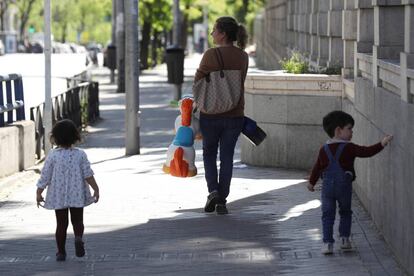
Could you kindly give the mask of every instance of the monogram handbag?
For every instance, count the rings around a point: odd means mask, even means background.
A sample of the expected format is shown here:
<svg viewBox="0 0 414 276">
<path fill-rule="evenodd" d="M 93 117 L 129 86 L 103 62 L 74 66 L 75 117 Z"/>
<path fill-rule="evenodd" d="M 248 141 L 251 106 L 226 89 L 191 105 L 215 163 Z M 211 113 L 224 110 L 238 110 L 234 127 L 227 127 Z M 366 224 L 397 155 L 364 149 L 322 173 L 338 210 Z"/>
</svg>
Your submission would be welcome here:
<svg viewBox="0 0 414 276">
<path fill-rule="evenodd" d="M 257 146 L 263 142 L 267 135 L 266 134 L 257 124 L 254 120 L 246 116 L 244 118 L 244 123 L 242 131 L 242 133 L 253 145 Z"/>
<path fill-rule="evenodd" d="M 241 70 L 224 70 L 224 65 L 222 56 L 220 52 L 219 48 L 215 48 L 216 56 L 221 69 L 218 71 L 210 72 L 208 75 L 194 83 L 193 88 L 193 94 L 198 109 L 202 112 L 208 114 L 217 114 L 229 111 L 235 108 L 239 102 L 241 95 Z"/>
</svg>

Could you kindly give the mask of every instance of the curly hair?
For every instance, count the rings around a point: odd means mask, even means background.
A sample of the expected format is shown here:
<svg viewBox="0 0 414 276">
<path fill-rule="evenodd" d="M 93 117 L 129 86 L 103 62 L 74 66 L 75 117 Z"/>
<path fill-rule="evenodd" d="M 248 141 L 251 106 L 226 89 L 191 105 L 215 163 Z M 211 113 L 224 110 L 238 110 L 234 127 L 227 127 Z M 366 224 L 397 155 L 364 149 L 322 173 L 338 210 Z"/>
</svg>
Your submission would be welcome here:
<svg viewBox="0 0 414 276">
<path fill-rule="evenodd" d="M 64 119 L 57 122 L 56 123 L 53 127 L 51 133 L 50 139 L 51 143 L 61 147 L 69 147 L 76 143 L 76 142 L 81 140 L 81 136 L 75 124 L 71 120 L 67 119 Z"/>
</svg>

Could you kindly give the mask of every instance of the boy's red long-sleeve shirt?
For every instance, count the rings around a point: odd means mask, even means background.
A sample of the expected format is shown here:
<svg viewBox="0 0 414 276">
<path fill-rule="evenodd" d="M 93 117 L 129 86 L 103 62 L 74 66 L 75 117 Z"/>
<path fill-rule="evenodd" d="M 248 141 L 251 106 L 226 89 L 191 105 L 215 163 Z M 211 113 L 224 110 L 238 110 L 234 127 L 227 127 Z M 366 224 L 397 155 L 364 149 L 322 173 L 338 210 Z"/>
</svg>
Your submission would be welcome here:
<svg viewBox="0 0 414 276">
<path fill-rule="evenodd" d="M 356 157 L 370 157 L 376 154 L 384 148 L 383 147 L 380 142 L 371 146 L 360 146 L 349 142 L 344 148 L 342 153 L 339 159 L 339 163 L 344 171 L 351 171 L 355 180 L 354 162 Z M 323 172 L 329 164 L 329 160 L 323 146 L 319 150 L 318 158 L 313 168 L 310 176 L 309 181 L 311 185 L 315 185 L 318 180 L 321 176 Z M 333 156 L 335 156 L 336 151 L 340 142 L 328 144 L 330 150 Z"/>
</svg>

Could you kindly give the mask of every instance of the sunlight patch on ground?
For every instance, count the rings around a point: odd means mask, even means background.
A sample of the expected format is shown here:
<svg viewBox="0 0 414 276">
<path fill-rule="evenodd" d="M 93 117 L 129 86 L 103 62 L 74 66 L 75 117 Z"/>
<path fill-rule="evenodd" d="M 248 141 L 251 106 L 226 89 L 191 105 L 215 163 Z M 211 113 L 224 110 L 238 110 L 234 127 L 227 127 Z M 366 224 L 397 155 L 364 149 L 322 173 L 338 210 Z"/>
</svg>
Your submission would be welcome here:
<svg viewBox="0 0 414 276">
<path fill-rule="evenodd" d="M 144 133 L 141 133 L 141 137 L 144 136 L 156 136 L 154 137 L 170 135 L 175 135 L 175 131 L 172 129 L 167 131 L 165 130 L 160 130 L 148 131 Z"/>
<path fill-rule="evenodd" d="M 316 241 L 320 241 L 322 239 L 321 230 L 317 228 L 312 228 L 314 229 L 310 229 L 304 230 L 304 231 L 308 237 L 312 240 Z"/>
<path fill-rule="evenodd" d="M 149 109 L 156 108 L 156 109 L 168 107 L 170 106 L 167 104 L 140 104 L 140 108 L 142 109 L 147 108 Z"/>
<path fill-rule="evenodd" d="M 121 104 L 122 105 L 101 105 L 99 108 L 100 112 L 110 110 L 125 110 L 125 105 Z"/>
<path fill-rule="evenodd" d="M 208 192 L 204 177 L 204 171 L 201 156 L 198 156 L 197 167 L 199 171 L 197 176 L 189 178 L 179 178 L 163 173 L 162 165 L 165 161 L 167 148 L 162 146 L 157 148 L 141 148 L 141 155 L 125 156 L 125 148 L 111 148 L 105 149 L 105 154 L 96 154 L 103 149 L 91 148 L 86 149 L 87 154 L 91 157 L 92 166 L 101 191 L 101 198 L 98 204 L 93 204 L 85 209 L 85 225 L 87 233 L 104 233 L 151 223 L 157 220 L 170 220 L 202 219 L 211 216 L 211 214 L 204 214 L 203 209 Z M 231 192 L 228 199 L 229 203 L 239 200 L 248 199 L 267 192 L 285 188 L 304 183 L 304 179 L 283 179 L 280 171 L 271 169 L 257 172 L 266 174 L 264 176 L 244 174 L 244 168 L 250 167 L 240 163 L 237 168 L 238 172 L 232 181 Z M 54 212 L 36 208 L 34 200 L 15 209 L 25 214 L 15 228 L 11 229 L 6 226 L 2 226 L 1 230 L 10 233 L 16 238 L 28 237 L 54 233 L 55 224 Z M 245 207 L 245 212 L 274 212 L 274 204 L 254 204 Z M 32 187 L 14 199 L 18 202 L 26 198 L 33 198 L 34 188 Z M 285 216 L 309 209 L 308 205 L 290 210 Z M 26 225 L 37 225 L 30 230 L 24 229 Z M 128 211 L 129 216 L 119 216 L 117 215 Z M 196 152 L 201 155 L 201 149 Z M 111 220 L 107 221 L 108 216 Z"/>
<path fill-rule="evenodd" d="M 320 200 L 315 200 L 312 200 L 306 203 L 297 205 L 287 211 L 284 215 L 285 216 L 277 221 L 280 221 L 281 222 L 289 220 L 291 218 L 297 217 L 302 215 L 306 211 L 318 208 L 322 205 L 321 204 Z"/>
<path fill-rule="evenodd" d="M 164 151 L 166 155 L 166 153 L 168 148 L 166 147 L 161 147 L 159 148 L 141 148 L 140 150 L 142 155 L 143 154 L 147 154 L 155 152 L 160 152 Z"/>
<path fill-rule="evenodd" d="M 254 181 L 250 178 L 238 178 L 234 177 L 232 180 L 232 189 L 236 188 L 236 186 L 240 186 L 240 190 L 236 193 L 230 193 L 228 198 L 228 202 L 230 202 L 253 196 L 271 191 L 285 188 L 291 186 L 301 184 L 305 181 L 302 179 L 277 179 L 275 176 L 275 179 L 254 179 Z"/>
</svg>

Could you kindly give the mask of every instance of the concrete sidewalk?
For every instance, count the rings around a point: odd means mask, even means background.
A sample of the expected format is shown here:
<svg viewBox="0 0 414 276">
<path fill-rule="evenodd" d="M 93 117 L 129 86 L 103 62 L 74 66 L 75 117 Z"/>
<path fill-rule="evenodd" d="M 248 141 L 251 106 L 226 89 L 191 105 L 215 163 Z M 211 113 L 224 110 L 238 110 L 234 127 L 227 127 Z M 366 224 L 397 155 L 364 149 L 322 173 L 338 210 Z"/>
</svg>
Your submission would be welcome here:
<svg viewBox="0 0 414 276">
<path fill-rule="evenodd" d="M 179 109 L 169 106 L 172 95 L 172 87 L 166 83 L 165 73 L 162 69 L 145 72 L 140 79 L 140 107 L 142 114 L 141 143 L 141 155 L 125 157 L 124 144 L 124 94 L 115 94 L 116 86 L 108 84 L 108 71 L 101 69 L 94 73 L 100 82 L 100 107 L 102 120 L 89 128 L 83 147 L 86 151 L 94 169 L 101 192 L 101 201 L 85 209 L 85 236 L 87 255 L 83 258 L 74 258 L 73 233 L 70 228 L 67 243 L 68 258 L 66 262 L 56 263 L 54 234 L 55 226 L 54 212 L 35 208 L 35 185 L 38 175 L 33 172 L 22 173 L 24 181 L 0 194 L 0 275 L 248 275 L 403 275 L 386 245 L 359 201 L 354 199 L 353 206 L 354 212 L 352 238 L 356 251 L 344 254 L 336 246 L 334 255 L 327 257 L 321 254 L 320 192 L 308 193 L 304 183 L 305 172 L 285 169 L 252 167 L 241 163 L 239 149 L 236 153 L 234 173 L 228 207 L 231 214 L 224 216 L 203 213 L 203 208 L 207 195 L 200 142 L 196 143 L 198 176 L 186 179 L 176 178 L 164 174 L 161 169 L 166 156 L 166 151 L 173 138 L 173 125 Z M 190 91 L 191 81 L 184 84 L 184 91 Z M 194 68 L 195 60 L 188 60 L 187 67 Z M 17 184 L 18 175 L 8 182 Z M 190 77 L 192 71 L 185 71 Z"/>
</svg>

